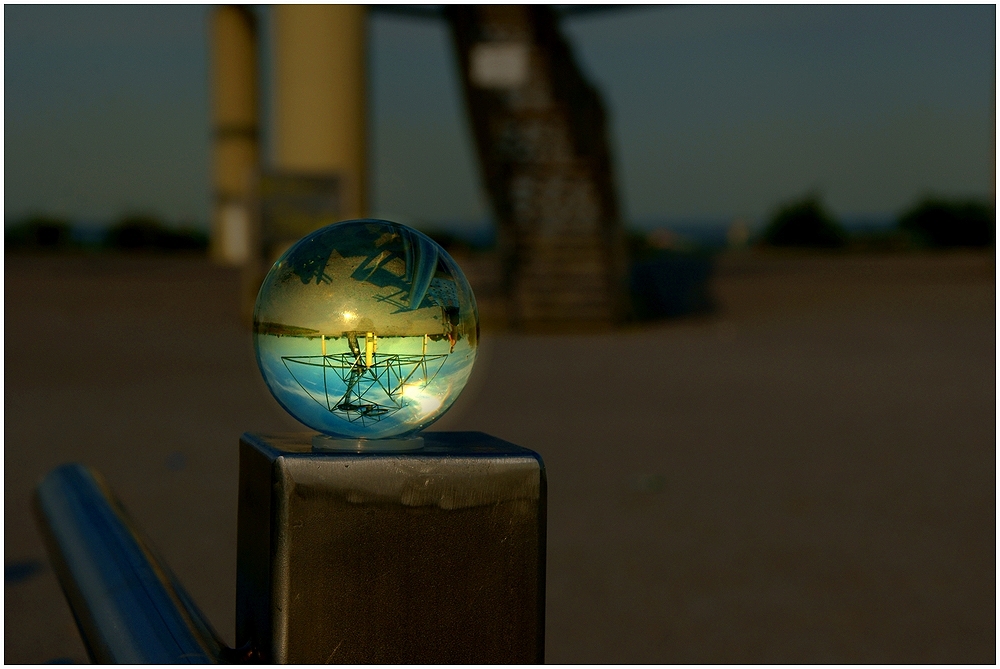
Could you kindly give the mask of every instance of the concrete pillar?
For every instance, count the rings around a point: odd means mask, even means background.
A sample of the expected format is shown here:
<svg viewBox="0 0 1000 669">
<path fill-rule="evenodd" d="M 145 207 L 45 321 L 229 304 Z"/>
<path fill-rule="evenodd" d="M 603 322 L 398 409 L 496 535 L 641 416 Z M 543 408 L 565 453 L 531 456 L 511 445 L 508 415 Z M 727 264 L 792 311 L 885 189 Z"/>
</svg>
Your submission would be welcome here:
<svg viewBox="0 0 1000 669">
<path fill-rule="evenodd" d="M 258 129 L 258 75 L 255 16 L 245 7 L 226 5 L 213 9 L 211 21 L 211 76 L 213 141 L 213 208 L 210 241 L 210 256 L 217 262 L 233 265 L 243 265 L 252 257 L 254 238 L 250 208 L 259 162 Z"/>
<path fill-rule="evenodd" d="M 366 214 L 366 8 L 354 5 L 274 5 L 273 9 L 274 35 L 274 167 L 276 171 L 313 176 L 336 177 L 340 180 L 342 218 L 360 218 Z"/>
</svg>

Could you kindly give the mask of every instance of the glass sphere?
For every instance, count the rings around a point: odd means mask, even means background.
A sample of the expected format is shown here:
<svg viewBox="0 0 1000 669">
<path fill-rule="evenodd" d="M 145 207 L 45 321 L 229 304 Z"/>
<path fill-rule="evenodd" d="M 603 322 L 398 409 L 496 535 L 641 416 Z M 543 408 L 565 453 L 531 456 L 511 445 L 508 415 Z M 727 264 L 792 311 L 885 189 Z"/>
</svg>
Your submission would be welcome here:
<svg viewBox="0 0 1000 669">
<path fill-rule="evenodd" d="M 268 387 L 279 403 L 299 421 L 328 436 L 348 439 L 383 439 L 405 437 L 430 425 L 451 406 L 467 382 L 476 357 L 479 329 L 478 312 L 472 290 L 460 268 L 440 245 L 416 230 L 390 221 L 367 219 L 335 223 L 305 236 L 280 257 L 268 273 L 257 296 L 253 320 L 253 339 L 257 362 Z"/>
</svg>

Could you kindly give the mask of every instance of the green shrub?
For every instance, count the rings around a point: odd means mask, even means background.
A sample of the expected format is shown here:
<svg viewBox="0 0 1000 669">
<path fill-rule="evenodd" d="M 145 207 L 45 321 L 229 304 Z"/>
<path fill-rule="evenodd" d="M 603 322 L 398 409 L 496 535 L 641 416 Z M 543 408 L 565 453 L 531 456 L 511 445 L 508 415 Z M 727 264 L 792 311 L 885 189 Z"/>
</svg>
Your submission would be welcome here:
<svg viewBox="0 0 1000 669">
<path fill-rule="evenodd" d="M 208 247 L 208 236 L 203 232 L 189 228 L 173 229 L 165 226 L 154 218 L 147 216 L 127 216 L 110 228 L 105 239 L 105 244 L 110 248 L 122 250 L 162 250 L 166 251 L 203 250 Z"/>
<path fill-rule="evenodd" d="M 917 238 L 918 241 L 930 246 L 941 247 L 980 247 L 993 245 L 995 241 L 995 211 L 993 206 L 979 201 L 951 201 L 934 198 L 926 198 L 899 217 L 899 228 Z"/>
<path fill-rule="evenodd" d="M 803 199 L 782 206 L 774 215 L 762 235 L 762 243 L 778 247 L 835 248 L 843 247 L 847 241 L 847 233 L 825 209 L 817 196 L 811 195 Z"/>
<path fill-rule="evenodd" d="M 54 249 L 67 247 L 72 243 L 70 226 L 66 220 L 45 216 L 34 216 L 19 224 L 5 228 L 5 245 L 7 249 L 26 248 L 37 248 Z"/>
</svg>

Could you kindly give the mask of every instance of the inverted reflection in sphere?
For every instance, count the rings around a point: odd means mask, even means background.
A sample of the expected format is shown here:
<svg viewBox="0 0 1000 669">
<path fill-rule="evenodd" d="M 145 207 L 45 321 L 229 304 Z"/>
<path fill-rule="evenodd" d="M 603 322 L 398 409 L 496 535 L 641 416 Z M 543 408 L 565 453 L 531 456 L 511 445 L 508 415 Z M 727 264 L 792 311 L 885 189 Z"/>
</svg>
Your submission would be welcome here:
<svg viewBox="0 0 1000 669">
<path fill-rule="evenodd" d="M 334 224 L 313 232 L 291 247 L 272 267 L 259 291 L 254 312 L 253 337 L 258 364 L 271 393 L 288 412 L 310 427 L 332 437 L 377 439 L 403 437 L 430 425 L 450 407 L 465 385 L 475 360 L 478 341 L 478 314 L 472 290 L 458 266 L 440 245 L 416 230 L 388 221 L 366 219 Z"/>
</svg>

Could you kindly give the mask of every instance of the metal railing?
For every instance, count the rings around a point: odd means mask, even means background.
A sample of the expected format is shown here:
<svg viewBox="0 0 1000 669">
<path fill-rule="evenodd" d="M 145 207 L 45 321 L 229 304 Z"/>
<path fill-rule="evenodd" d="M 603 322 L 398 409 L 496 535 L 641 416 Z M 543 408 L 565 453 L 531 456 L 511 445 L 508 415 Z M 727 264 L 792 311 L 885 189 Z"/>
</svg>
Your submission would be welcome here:
<svg viewBox="0 0 1000 669">
<path fill-rule="evenodd" d="M 230 662 L 238 659 L 235 652 L 226 647 L 163 562 L 158 559 L 99 474 L 79 464 L 68 464 L 59 467 L 47 475 L 35 492 L 35 509 L 52 564 L 74 615 L 91 660 L 98 663 L 161 664 Z"/>
</svg>

